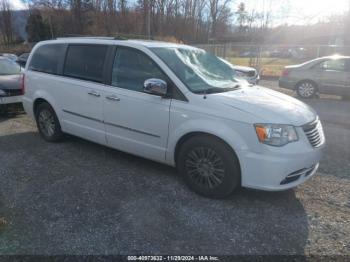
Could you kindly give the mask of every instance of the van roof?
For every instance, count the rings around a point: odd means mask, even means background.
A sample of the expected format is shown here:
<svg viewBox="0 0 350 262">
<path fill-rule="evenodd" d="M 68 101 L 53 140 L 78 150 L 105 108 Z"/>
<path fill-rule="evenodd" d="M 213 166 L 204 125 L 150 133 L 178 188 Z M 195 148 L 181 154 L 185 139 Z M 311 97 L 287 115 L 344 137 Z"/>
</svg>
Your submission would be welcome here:
<svg viewBox="0 0 350 262">
<path fill-rule="evenodd" d="M 91 44 L 96 43 L 116 44 L 126 45 L 128 43 L 135 46 L 135 45 L 147 47 L 149 48 L 156 47 L 186 48 L 195 48 L 187 45 L 174 43 L 158 41 L 150 40 L 141 40 L 137 39 L 123 40 L 111 37 L 67 37 L 65 38 L 58 38 L 54 40 L 49 40 L 41 42 L 40 41 L 41 44 L 58 43 L 89 43 Z"/>
</svg>

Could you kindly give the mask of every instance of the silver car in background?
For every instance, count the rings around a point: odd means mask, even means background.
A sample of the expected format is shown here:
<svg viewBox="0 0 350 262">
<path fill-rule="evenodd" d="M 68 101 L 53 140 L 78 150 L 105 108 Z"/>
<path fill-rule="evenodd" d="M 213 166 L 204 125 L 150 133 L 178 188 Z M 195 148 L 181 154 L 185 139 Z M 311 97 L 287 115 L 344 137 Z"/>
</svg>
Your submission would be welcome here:
<svg viewBox="0 0 350 262">
<path fill-rule="evenodd" d="M 346 97 L 350 96 L 350 57 L 346 56 L 328 56 L 309 61 L 299 65 L 286 66 L 279 80 L 279 87 L 295 90 L 300 97 L 305 98 L 310 98 L 315 97 L 315 95 L 319 93 L 332 94 Z"/>
<path fill-rule="evenodd" d="M 15 62 L 7 58 L 0 56 L 0 114 L 6 113 L 9 108 L 21 106 L 22 102 L 23 89 L 22 74 L 21 67 Z"/>
</svg>

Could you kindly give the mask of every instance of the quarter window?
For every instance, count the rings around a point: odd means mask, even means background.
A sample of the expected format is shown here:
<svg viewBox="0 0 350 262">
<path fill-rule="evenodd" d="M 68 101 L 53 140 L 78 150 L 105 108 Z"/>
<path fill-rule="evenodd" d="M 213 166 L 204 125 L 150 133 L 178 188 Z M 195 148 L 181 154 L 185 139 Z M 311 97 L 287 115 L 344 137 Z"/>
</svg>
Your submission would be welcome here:
<svg viewBox="0 0 350 262">
<path fill-rule="evenodd" d="M 346 71 L 350 72 L 350 59 L 348 59 L 346 60 L 347 68 L 346 66 Z"/>
<path fill-rule="evenodd" d="M 65 64 L 64 71 L 64 75 L 70 77 L 92 81 L 97 82 L 103 82 L 103 71 L 104 63 L 108 47 L 103 45 L 71 45 L 68 49 Z"/>
<path fill-rule="evenodd" d="M 168 79 L 166 76 L 152 60 L 146 55 L 139 51 L 129 48 L 118 47 L 116 55 L 114 62 L 112 74 L 112 85 L 117 87 L 131 90 L 141 92 L 143 92 L 143 85 L 145 80 L 152 78 L 156 78 L 161 79 L 169 83 Z"/>
<path fill-rule="evenodd" d="M 61 58 L 64 57 L 65 48 L 64 45 L 58 44 L 50 44 L 48 45 L 40 46 L 35 52 L 30 62 L 29 69 L 35 71 L 47 73 L 52 74 L 58 74 L 59 68 L 59 63 Z"/>
<path fill-rule="evenodd" d="M 341 71 L 346 71 L 346 60 L 344 59 L 340 59 L 338 60 L 328 60 L 320 64 L 320 67 L 324 70 Z"/>
</svg>

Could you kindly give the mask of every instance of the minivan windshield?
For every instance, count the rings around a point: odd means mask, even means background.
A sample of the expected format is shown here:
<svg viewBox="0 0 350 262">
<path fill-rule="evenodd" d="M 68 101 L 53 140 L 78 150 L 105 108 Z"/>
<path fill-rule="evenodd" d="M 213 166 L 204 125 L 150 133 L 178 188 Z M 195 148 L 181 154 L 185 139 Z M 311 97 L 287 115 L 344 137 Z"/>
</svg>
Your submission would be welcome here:
<svg viewBox="0 0 350 262">
<path fill-rule="evenodd" d="M 151 48 L 151 49 L 157 56 L 165 62 L 168 66 L 193 93 L 215 93 L 229 91 L 239 88 L 238 82 L 235 78 L 235 71 L 226 63 L 217 57 L 203 50 L 194 48 L 180 48 L 163 47 Z"/>
</svg>

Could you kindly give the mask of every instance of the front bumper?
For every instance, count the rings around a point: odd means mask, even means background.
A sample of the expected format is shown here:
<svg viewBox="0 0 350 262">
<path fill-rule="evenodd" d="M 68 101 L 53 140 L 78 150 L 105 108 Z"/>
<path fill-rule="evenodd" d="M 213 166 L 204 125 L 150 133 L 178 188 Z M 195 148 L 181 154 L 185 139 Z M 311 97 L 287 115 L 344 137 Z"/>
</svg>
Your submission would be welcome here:
<svg viewBox="0 0 350 262">
<path fill-rule="evenodd" d="M 22 103 L 22 96 L 9 96 L 7 97 L 0 97 L 0 105 L 14 104 L 18 103 Z"/>
<path fill-rule="evenodd" d="M 298 142 L 289 144 L 284 147 L 278 148 L 274 148 L 269 152 L 260 153 L 246 152 L 245 154 L 241 154 L 240 158 L 242 173 L 242 186 L 244 187 L 270 191 L 280 191 L 289 189 L 297 186 L 303 183 L 312 177 L 316 172 L 318 168 L 324 146 L 324 144 L 316 148 L 312 147 L 308 141 L 300 141 Z"/>
</svg>

